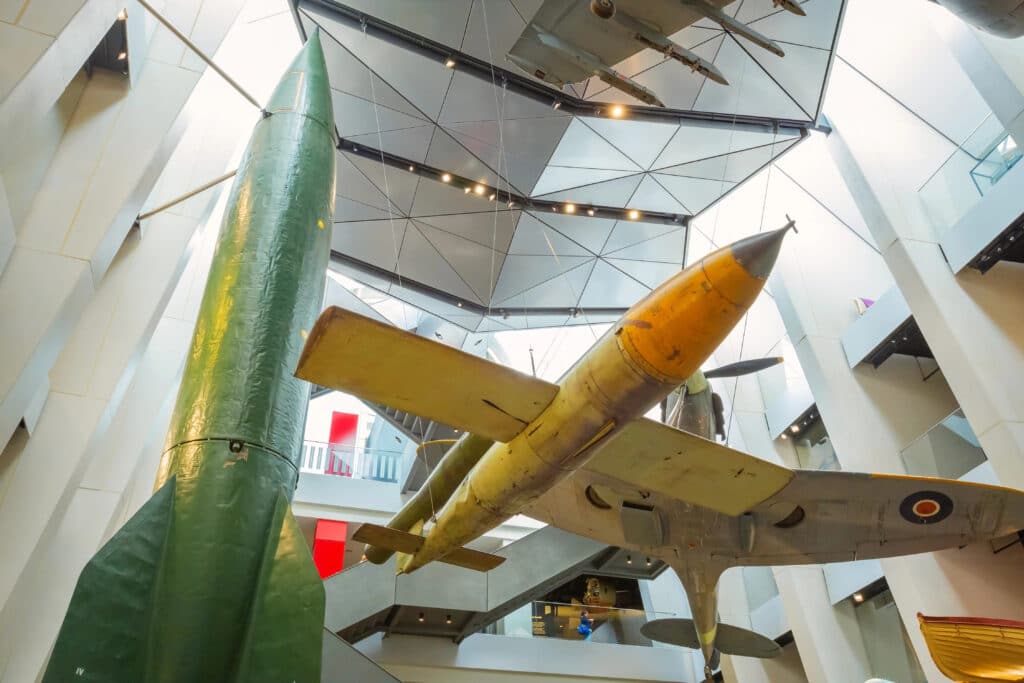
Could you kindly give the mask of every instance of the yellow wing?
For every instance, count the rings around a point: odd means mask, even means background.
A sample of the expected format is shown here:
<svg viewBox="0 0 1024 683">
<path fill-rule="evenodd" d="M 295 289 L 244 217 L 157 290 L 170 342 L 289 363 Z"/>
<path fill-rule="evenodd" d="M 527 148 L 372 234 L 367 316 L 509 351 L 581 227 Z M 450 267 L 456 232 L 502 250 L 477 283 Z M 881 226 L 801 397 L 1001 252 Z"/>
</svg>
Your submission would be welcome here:
<svg viewBox="0 0 1024 683">
<path fill-rule="evenodd" d="M 544 410 L 558 392 L 558 386 L 338 307 L 332 307 L 323 312 L 308 337 L 295 374 L 299 378 L 426 418 L 497 441 L 508 442 Z"/>
<path fill-rule="evenodd" d="M 623 486 L 643 492 L 653 492 L 734 516 L 747 511 L 786 487 L 795 474 L 791 470 L 680 430 L 648 419 L 638 419 L 626 425 L 609 439 L 585 466 L 585 470 L 619 480 Z"/>
</svg>

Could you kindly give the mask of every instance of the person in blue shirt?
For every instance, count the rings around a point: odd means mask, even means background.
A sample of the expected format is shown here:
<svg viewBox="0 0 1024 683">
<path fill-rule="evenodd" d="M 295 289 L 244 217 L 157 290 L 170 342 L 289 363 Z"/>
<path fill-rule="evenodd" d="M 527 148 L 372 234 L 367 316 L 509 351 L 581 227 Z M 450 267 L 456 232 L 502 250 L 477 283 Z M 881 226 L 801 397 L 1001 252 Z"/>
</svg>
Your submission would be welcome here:
<svg viewBox="0 0 1024 683">
<path fill-rule="evenodd" d="M 578 633 L 584 636 L 583 641 L 589 641 L 592 635 L 593 621 L 589 616 L 589 612 L 585 609 L 581 612 L 580 619 L 580 623 L 578 627 Z"/>
</svg>

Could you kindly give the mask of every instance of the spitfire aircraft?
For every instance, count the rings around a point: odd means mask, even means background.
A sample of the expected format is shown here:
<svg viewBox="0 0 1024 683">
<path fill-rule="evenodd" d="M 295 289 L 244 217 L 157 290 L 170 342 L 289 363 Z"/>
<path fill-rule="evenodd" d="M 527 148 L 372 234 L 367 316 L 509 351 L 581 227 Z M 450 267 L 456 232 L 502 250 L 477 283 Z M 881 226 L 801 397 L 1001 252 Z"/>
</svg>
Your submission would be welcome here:
<svg viewBox="0 0 1024 683">
<path fill-rule="evenodd" d="M 782 229 L 749 237 L 715 251 L 678 273 L 629 309 L 560 380 L 554 384 L 339 308 L 325 310 L 309 335 L 295 374 L 301 378 L 466 431 L 447 452 L 416 493 L 385 527 L 364 524 L 354 536 L 367 544 L 366 559 L 380 564 L 398 551 L 398 572 L 409 573 L 434 560 L 487 572 L 504 560 L 464 546 L 520 512 L 576 534 L 665 561 L 681 577 L 694 618 L 652 621 L 644 627 L 649 638 L 701 649 L 709 678 L 721 653 L 768 658 L 779 651 L 773 640 L 717 621 L 717 583 L 727 567 L 833 562 L 886 557 L 939 550 L 1012 533 L 1024 527 L 1024 493 L 1009 489 L 935 479 L 891 475 L 792 470 L 714 442 L 714 397 L 699 369 L 757 298 L 773 266 L 791 222 Z M 683 384 L 687 397 L 671 420 L 695 434 L 643 417 Z"/>
<path fill-rule="evenodd" d="M 528 74 L 558 87 L 584 81 L 595 76 L 610 86 L 648 104 L 665 106 L 655 93 L 636 81 L 618 72 L 611 66 L 627 59 L 644 48 L 650 48 L 723 85 L 729 85 L 726 77 L 713 63 L 667 38 L 703 18 L 716 23 L 723 28 L 780 57 L 785 55 L 777 43 L 722 10 L 733 0 L 592 0 L 588 3 L 575 0 L 546 0 L 534 16 L 508 54 L 507 59 Z M 772 0 L 774 6 L 800 16 L 806 15 L 801 3 L 794 0 Z"/>
</svg>

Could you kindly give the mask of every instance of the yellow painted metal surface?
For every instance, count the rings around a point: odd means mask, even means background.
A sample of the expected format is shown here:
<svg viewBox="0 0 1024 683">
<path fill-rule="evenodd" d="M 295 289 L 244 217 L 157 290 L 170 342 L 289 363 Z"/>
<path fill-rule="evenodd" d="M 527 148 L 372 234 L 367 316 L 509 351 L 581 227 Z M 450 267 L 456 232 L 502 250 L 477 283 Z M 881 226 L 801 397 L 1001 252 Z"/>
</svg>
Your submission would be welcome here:
<svg viewBox="0 0 1024 683">
<path fill-rule="evenodd" d="M 730 515 L 739 515 L 762 502 L 784 488 L 794 476 L 794 471 L 691 434 L 642 417 L 626 425 L 602 446 L 584 468 L 589 471 L 614 478 L 640 491 L 653 491 Z"/>
<path fill-rule="evenodd" d="M 961 617 L 928 617 L 918 614 L 919 623 L 932 657 L 940 671 L 952 680 L 965 683 L 986 683 L 998 681 L 1024 681 L 1024 622 L 1004 620 Z"/>
<path fill-rule="evenodd" d="M 751 275 L 732 255 L 729 246 L 705 256 L 697 268 L 687 268 L 670 279 L 631 308 L 620 322 L 619 343 L 648 374 L 664 382 L 678 385 L 686 381 L 722 342 L 724 330 L 727 334 L 742 317 L 761 291 L 765 281 Z"/>
<path fill-rule="evenodd" d="M 332 307 L 322 313 L 310 334 L 296 372 L 300 378 L 464 430 L 497 441 L 508 442 L 544 410 L 558 391 L 558 386 L 338 307 Z"/>
</svg>

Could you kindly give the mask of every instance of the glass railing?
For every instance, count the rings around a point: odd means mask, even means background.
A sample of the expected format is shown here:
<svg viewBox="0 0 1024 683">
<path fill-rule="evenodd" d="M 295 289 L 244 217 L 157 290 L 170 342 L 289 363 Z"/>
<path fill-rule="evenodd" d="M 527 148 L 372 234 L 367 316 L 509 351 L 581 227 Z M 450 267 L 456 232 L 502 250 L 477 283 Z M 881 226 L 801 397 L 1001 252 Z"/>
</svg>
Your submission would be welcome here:
<svg viewBox="0 0 1024 683">
<path fill-rule="evenodd" d="M 751 566 L 742 568 L 742 575 L 747 596 L 748 607 L 751 612 L 759 608 L 780 594 L 771 567 L 759 567 Z"/>
<path fill-rule="evenodd" d="M 991 113 L 961 145 L 956 148 L 945 161 L 919 189 L 919 194 L 927 212 L 941 233 L 948 231 L 961 218 L 1021 159 L 1022 153 L 1018 143 Z"/>
<path fill-rule="evenodd" d="M 962 410 L 957 410 L 938 423 L 901 451 L 901 456 L 908 475 L 925 476 L 957 479 L 984 462 L 987 458 L 977 438 L 963 414 Z"/>
<path fill-rule="evenodd" d="M 304 473 L 312 473 L 386 482 L 397 482 L 402 473 L 403 463 L 403 451 L 376 449 L 361 447 L 333 445 L 321 442 L 305 441 L 303 447 L 300 471 Z"/>
<path fill-rule="evenodd" d="M 519 637 L 537 637 L 579 640 L 609 644 L 651 646 L 653 642 L 642 635 L 640 628 L 649 621 L 677 616 L 672 613 L 568 603 L 535 601 L 524 606 L 485 628 L 483 632 L 492 634 Z M 588 638 L 578 632 L 582 609 L 587 610 L 593 622 L 592 632 Z"/>
</svg>

